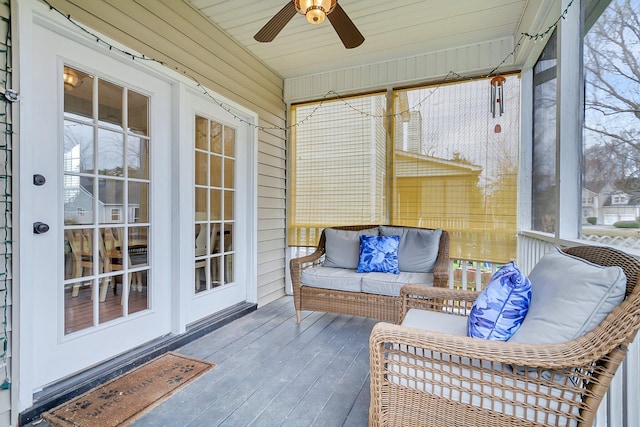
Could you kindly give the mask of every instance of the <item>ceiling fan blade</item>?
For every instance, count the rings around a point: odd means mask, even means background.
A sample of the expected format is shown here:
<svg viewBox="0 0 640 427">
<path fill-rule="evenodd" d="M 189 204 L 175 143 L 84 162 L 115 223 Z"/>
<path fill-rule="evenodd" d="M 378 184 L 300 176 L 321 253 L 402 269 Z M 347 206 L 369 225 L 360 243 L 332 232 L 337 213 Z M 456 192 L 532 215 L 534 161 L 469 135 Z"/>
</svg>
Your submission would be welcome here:
<svg viewBox="0 0 640 427">
<path fill-rule="evenodd" d="M 355 25 L 338 3 L 336 3 L 335 7 L 331 13 L 327 15 L 327 17 L 346 48 L 349 49 L 360 46 L 364 42 L 365 38 L 356 27 Z"/>
<path fill-rule="evenodd" d="M 290 1 L 274 16 L 254 35 L 254 39 L 260 42 L 271 42 L 279 33 L 284 27 L 293 17 L 297 12 L 293 1 Z"/>
</svg>

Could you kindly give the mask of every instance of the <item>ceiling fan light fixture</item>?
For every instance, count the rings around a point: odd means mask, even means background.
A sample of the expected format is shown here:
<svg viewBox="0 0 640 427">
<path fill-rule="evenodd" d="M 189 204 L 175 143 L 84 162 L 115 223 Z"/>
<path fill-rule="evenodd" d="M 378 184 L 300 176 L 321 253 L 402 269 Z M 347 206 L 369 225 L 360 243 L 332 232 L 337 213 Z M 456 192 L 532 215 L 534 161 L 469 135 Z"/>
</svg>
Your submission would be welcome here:
<svg viewBox="0 0 640 427">
<path fill-rule="evenodd" d="M 308 22 L 312 24 L 320 24 L 325 20 L 326 16 L 325 11 L 321 7 L 317 6 L 313 6 L 308 9 L 305 16 Z"/>
<path fill-rule="evenodd" d="M 336 0 L 295 0 L 295 6 L 298 13 L 305 15 L 308 22 L 312 24 L 319 24 L 323 22 L 328 14 L 332 11 L 335 6 Z"/>
<path fill-rule="evenodd" d="M 350 49 L 360 46 L 365 40 L 363 36 L 341 6 L 338 4 L 338 0 L 287 0 L 283 8 L 272 17 L 254 36 L 255 40 L 262 43 L 274 41 L 274 39 L 297 13 L 305 15 L 307 21 L 313 24 L 319 24 L 328 19 L 345 47 L 345 48 Z"/>
</svg>

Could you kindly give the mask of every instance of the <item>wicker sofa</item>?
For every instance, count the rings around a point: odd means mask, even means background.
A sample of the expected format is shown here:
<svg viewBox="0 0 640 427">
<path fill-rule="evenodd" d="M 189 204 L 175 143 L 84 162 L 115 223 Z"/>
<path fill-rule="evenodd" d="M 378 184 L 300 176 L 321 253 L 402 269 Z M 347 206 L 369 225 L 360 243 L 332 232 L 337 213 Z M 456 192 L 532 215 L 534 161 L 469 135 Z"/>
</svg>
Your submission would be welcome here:
<svg viewBox="0 0 640 427">
<path fill-rule="evenodd" d="M 555 297 L 535 301 L 536 283 L 532 280 L 534 298 L 521 328 L 506 342 L 466 337 L 466 316 L 479 293 L 470 291 L 404 286 L 401 292 L 403 322 L 399 325 L 380 322 L 374 326 L 370 339 L 370 365 L 371 393 L 369 426 L 591 426 L 599 405 L 640 326 L 640 261 L 618 250 L 601 247 L 580 246 L 564 249 L 558 253 L 586 261 L 585 265 L 621 268 L 616 284 L 606 290 L 605 297 L 591 299 L 602 302 L 610 296 L 615 285 L 617 301 L 598 314 L 605 319 L 599 321 L 592 317 L 591 306 L 583 300 L 595 285 L 604 287 L 601 276 L 591 275 L 574 280 L 582 291 L 567 292 L 574 270 L 550 277 L 551 287 L 560 291 Z M 583 313 L 593 329 L 575 333 L 575 338 L 544 343 L 513 341 L 528 321 L 536 302 L 548 312 L 543 320 L 555 324 L 540 331 L 546 340 L 547 329 L 568 330 L 575 321 L 574 313 Z M 540 311 L 536 311 L 532 320 L 538 323 Z"/>
<path fill-rule="evenodd" d="M 415 227 L 379 225 L 353 225 L 326 228 L 322 231 L 317 248 L 312 254 L 290 260 L 290 267 L 297 324 L 301 322 L 301 310 L 329 312 L 374 318 L 397 323 L 400 303 L 399 295 L 402 285 L 408 283 L 425 286 L 447 287 L 449 267 L 449 234 L 444 230 L 438 230 Z M 344 258 L 355 259 L 357 264 L 358 252 L 357 244 L 343 238 L 356 239 L 359 234 L 369 232 L 390 235 L 414 236 L 419 235 L 426 238 L 418 241 L 431 242 L 428 247 L 404 246 L 405 258 L 410 258 L 419 263 L 422 255 L 434 257 L 433 270 L 427 274 L 401 271 L 399 275 L 384 273 L 356 273 L 354 268 L 334 268 L 335 264 L 326 268 L 331 262 L 337 263 L 344 262 Z M 403 240 L 408 242 L 410 238 L 401 237 L 399 254 L 400 270 L 403 266 Z M 338 252 L 332 257 L 332 247 L 339 246 Z M 371 279 L 364 286 L 360 285 L 362 278 Z M 436 238 L 432 236 L 440 236 L 435 242 L 435 247 L 431 247 Z M 349 252 L 345 253 L 345 246 L 350 247 Z"/>
</svg>

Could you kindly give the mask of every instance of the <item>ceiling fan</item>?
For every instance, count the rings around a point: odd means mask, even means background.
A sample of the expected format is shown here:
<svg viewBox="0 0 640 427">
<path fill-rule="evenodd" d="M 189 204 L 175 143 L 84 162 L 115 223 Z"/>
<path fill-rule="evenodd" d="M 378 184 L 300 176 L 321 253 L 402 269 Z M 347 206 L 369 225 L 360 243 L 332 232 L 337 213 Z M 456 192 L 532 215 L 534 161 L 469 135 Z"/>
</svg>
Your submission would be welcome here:
<svg viewBox="0 0 640 427">
<path fill-rule="evenodd" d="M 361 45 L 365 40 L 363 36 L 336 0 L 291 0 L 255 34 L 254 39 L 260 42 L 271 42 L 291 19 L 297 12 L 306 16 L 307 21 L 313 24 L 321 24 L 327 17 L 346 48 L 350 49 Z"/>
</svg>

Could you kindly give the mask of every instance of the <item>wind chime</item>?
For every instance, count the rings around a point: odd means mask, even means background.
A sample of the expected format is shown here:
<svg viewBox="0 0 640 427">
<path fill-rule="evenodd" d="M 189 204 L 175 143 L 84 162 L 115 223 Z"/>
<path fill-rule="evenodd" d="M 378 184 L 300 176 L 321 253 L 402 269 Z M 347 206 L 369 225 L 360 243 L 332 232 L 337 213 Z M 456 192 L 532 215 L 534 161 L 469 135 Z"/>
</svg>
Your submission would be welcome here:
<svg viewBox="0 0 640 427">
<path fill-rule="evenodd" d="M 492 117 L 495 118 L 497 113 L 501 117 L 504 113 L 504 83 L 506 82 L 506 78 L 503 76 L 496 76 L 491 79 L 491 109 Z M 501 133 L 501 128 L 500 124 L 496 124 L 494 130 L 495 133 Z"/>
<path fill-rule="evenodd" d="M 495 118 L 498 112 L 501 117 L 504 112 L 504 93 L 503 89 L 506 78 L 503 76 L 496 76 L 491 79 L 491 110 L 493 118 Z"/>
</svg>

